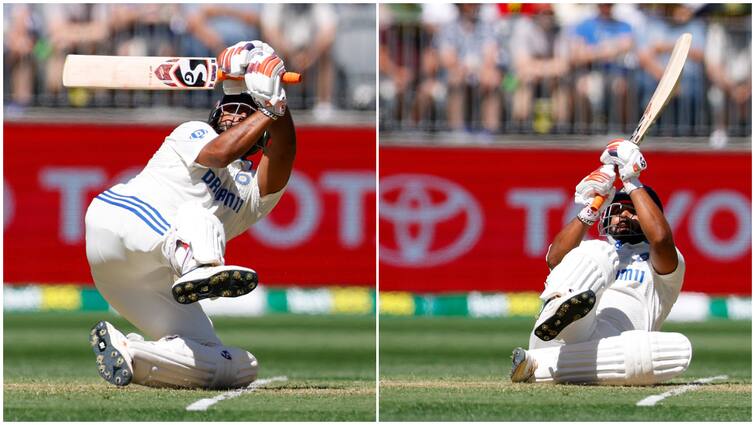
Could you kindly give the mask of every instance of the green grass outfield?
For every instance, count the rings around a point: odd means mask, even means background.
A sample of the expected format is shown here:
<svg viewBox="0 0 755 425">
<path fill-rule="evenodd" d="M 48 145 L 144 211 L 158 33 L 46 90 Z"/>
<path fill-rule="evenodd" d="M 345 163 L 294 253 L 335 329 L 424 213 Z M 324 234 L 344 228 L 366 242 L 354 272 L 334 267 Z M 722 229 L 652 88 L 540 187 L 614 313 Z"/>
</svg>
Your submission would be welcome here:
<svg viewBox="0 0 755 425">
<path fill-rule="evenodd" d="M 681 332 L 688 336 L 693 345 L 693 359 L 687 372 L 666 384 L 653 387 L 603 387 L 593 386 L 512 384 L 509 379 L 511 350 L 517 346 L 526 347 L 534 319 L 406 318 L 380 316 L 380 421 L 645 421 L 752 421 L 751 356 L 751 323 L 747 321 L 711 321 L 702 323 L 666 324 L 663 330 Z M 652 407 L 637 407 L 635 403 L 648 396 L 665 392 L 696 379 L 728 374 L 728 379 L 668 398 Z"/>
<path fill-rule="evenodd" d="M 287 375 L 288 382 L 273 384 L 233 399 L 222 401 L 203 412 L 186 411 L 186 406 L 199 399 L 214 397 L 224 391 L 154 389 L 135 385 L 119 388 L 109 385 L 98 376 L 88 339 L 90 327 L 101 319 L 109 320 L 126 333 L 136 330 L 122 319 L 112 315 L 85 313 L 21 313 L 4 315 L 4 421 L 375 421 L 375 318 L 360 316 L 319 316 L 273 315 L 256 318 L 214 318 L 215 327 L 225 344 L 246 348 L 258 358 L 260 365 L 260 378 Z"/>
</svg>

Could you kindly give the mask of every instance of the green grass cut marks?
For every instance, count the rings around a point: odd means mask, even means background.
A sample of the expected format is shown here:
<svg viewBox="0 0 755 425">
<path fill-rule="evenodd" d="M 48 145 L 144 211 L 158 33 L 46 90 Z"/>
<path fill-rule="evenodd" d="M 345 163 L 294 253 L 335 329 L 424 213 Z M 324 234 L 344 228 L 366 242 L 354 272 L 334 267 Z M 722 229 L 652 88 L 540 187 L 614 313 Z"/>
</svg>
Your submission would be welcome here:
<svg viewBox="0 0 755 425">
<path fill-rule="evenodd" d="M 119 388 L 109 385 L 98 376 L 87 339 L 89 328 L 99 320 L 105 319 L 127 332 L 136 330 L 118 317 L 78 313 L 6 314 L 4 322 L 4 420 L 12 421 L 375 421 L 375 323 L 373 318 L 356 316 L 304 316 L 284 315 L 253 318 L 214 318 L 213 321 L 221 339 L 227 344 L 243 347 L 254 353 L 260 363 L 260 381 L 284 375 L 288 380 L 275 380 L 248 392 L 217 402 L 203 410 L 189 411 L 186 407 L 200 400 L 220 397 L 229 391 L 178 390 L 156 389 L 135 385 Z"/>
<path fill-rule="evenodd" d="M 688 371 L 672 382 L 652 387 L 603 387 L 593 386 L 512 384 L 508 378 L 511 350 L 517 346 L 526 347 L 534 319 L 406 318 L 380 317 L 380 417 L 381 421 L 615 421 L 750 421 L 752 416 L 751 359 L 751 323 L 744 321 L 715 321 L 687 324 L 669 324 L 662 330 L 681 332 L 689 337 L 693 346 L 693 360 Z M 665 397 L 651 406 L 636 406 L 642 399 L 675 391 L 699 380 L 703 381 L 693 389 Z M 727 377 L 708 381 L 703 379 L 722 376 Z"/>
</svg>

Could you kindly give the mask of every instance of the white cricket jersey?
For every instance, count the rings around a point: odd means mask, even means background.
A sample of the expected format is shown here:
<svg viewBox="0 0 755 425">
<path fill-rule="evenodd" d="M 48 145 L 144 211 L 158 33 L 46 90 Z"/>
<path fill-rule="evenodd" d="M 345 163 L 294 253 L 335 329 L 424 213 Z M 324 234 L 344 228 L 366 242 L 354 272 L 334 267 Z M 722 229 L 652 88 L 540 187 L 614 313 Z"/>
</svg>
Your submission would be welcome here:
<svg viewBox="0 0 755 425">
<path fill-rule="evenodd" d="M 604 292 L 597 309 L 597 313 L 606 320 L 614 322 L 617 329 L 626 329 L 629 320 L 634 330 L 658 331 L 674 305 L 682 287 L 686 265 L 681 253 L 677 248 L 678 266 L 674 272 L 664 275 L 659 275 L 653 268 L 649 258 L 649 245 L 646 241 L 638 244 L 617 244 L 617 253 L 619 257 L 619 266 L 615 281 Z M 602 310 L 607 314 L 601 315 Z"/>
<path fill-rule="evenodd" d="M 251 162 L 239 159 L 224 168 L 209 168 L 194 162 L 204 146 L 219 135 L 206 122 L 192 121 L 179 125 L 166 139 L 141 172 L 127 183 L 117 185 L 99 196 L 103 200 L 117 202 L 122 206 L 127 201 L 144 222 L 146 231 L 151 229 L 161 236 L 166 231 L 179 206 L 188 202 L 198 203 L 215 215 L 223 225 L 227 241 L 247 230 L 250 226 L 268 214 L 278 202 L 284 190 L 260 197 L 255 171 L 251 167 Z"/>
</svg>

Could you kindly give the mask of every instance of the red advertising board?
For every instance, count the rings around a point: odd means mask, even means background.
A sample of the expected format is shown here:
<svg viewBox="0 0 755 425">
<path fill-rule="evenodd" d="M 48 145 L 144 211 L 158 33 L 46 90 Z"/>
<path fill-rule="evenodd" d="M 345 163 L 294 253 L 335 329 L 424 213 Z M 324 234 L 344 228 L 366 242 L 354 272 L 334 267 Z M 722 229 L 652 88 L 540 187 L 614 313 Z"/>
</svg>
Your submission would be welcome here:
<svg viewBox="0 0 755 425">
<path fill-rule="evenodd" d="M 53 125 L 4 123 L 4 279 L 5 283 L 92 283 L 84 247 L 84 216 L 87 206 L 98 193 L 118 182 L 131 177 L 143 167 L 173 128 L 164 126 L 86 125 Z M 294 174 L 285 195 L 271 215 L 228 244 L 226 258 L 227 263 L 249 266 L 257 270 L 263 284 L 326 285 L 375 285 L 375 128 L 319 128 L 297 128 L 297 155 Z"/>
<path fill-rule="evenodd" d="M 482 291 L 541 291 L 548 271 L 544 260 L 549 243 L 564 223 L 576 215 L 577 209 L 573 202 L 574 185 L 599 165 L 597 152 L 545 149 L 435 148 L 381 147 L 380 152 L 380 219 L 380 291 L 407 290 L 423 292 Z M 722 294 L 751 294 L 751 155 L 747 153 L 693 153 L 648 151 L 645 156 L 650 167 L 642 174 L 642 181 L 656 189 L 664 203 L 665 213 L 673 229 L 676 243 L 688 263 L 683 290 Z"/>
</svg>

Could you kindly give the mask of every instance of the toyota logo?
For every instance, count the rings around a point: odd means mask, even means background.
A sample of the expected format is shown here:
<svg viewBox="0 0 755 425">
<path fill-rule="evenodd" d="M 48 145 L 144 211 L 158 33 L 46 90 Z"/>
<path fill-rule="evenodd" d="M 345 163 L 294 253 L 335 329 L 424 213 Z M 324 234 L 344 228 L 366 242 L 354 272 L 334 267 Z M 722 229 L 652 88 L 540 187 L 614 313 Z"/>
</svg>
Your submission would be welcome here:
<svg viewBox="0 0 755 425">
<path fill-rule="evenodd" d="M 396 266 L 407 267 L 430 267 L 449 262 L 467 253 L 477 242 L 481 233 L 483 220 L 480 208 L 476 200 L 463 188 L 454 182 L 435 176 L 415 174 L 401 174 L 381 178 L 379 212 L 381 218 L 380 261 Z"/>
</svg>

